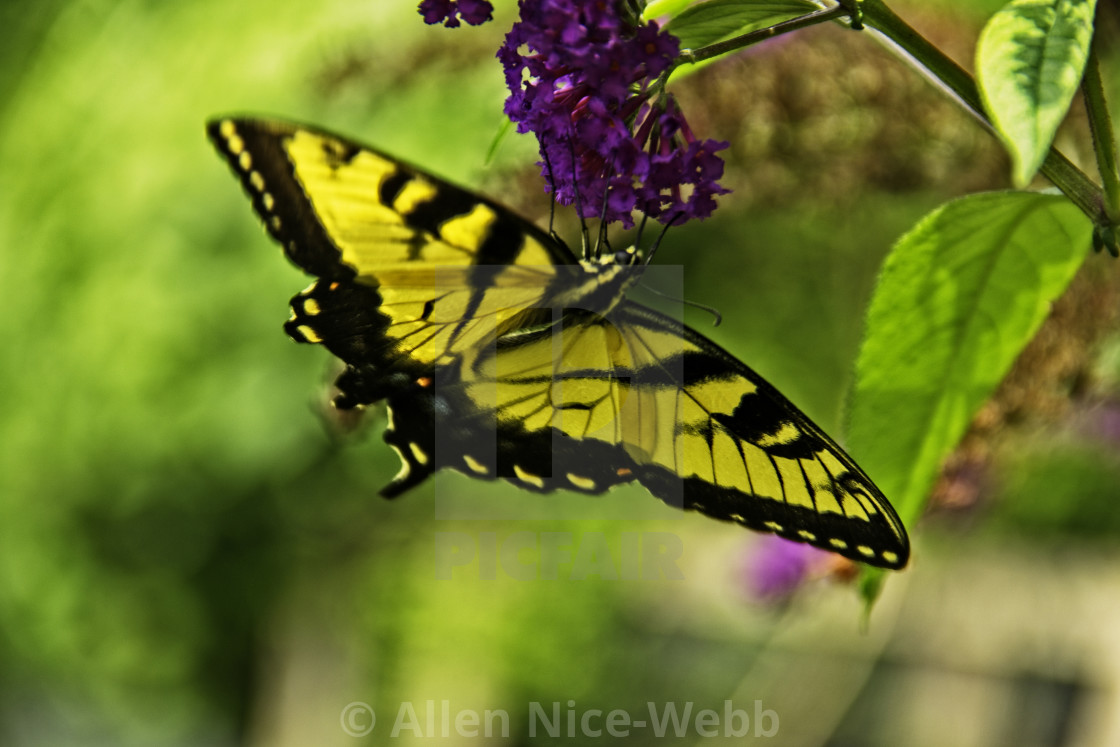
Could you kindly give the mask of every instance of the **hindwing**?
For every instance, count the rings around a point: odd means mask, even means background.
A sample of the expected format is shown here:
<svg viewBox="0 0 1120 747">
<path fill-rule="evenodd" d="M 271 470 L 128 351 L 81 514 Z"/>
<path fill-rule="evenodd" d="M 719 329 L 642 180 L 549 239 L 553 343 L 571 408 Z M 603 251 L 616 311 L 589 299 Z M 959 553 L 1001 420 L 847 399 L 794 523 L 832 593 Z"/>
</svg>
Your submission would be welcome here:
<svg viewBox="0 0 1120 747">
<path fill-rule="evenodd" d="M 432 386 L 389 398 L 396 420 L 386 439 L 400 451 L 406 467 L 387 491 L 394 495 L 446 466 L 481 478 L 505 478 L 535 492 L 565 489 L 598 494 L 617 484 L 636 480 L 667 504 L 830 550 L 862 562 L 889 568 L 904 567 L 910 550 L 902 523 L 874 483 L 835 443 L 762 377 L 697 332 L 641 305 L 625 302 L 605 317 L 585 312 L 565 313 L 557 325 L 499 341 L 472 364 L 449 368 Z M 425 412 L 424 419 L 403 418 L 410 412 Z"/>
</svg>

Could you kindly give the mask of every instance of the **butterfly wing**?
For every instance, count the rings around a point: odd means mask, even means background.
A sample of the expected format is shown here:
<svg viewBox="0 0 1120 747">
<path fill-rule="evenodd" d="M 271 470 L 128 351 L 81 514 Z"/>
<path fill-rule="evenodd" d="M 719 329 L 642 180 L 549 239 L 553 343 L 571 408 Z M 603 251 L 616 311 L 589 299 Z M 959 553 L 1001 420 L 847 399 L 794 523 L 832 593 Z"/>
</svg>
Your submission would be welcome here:
<svg viewBox="0 0 1120 747">
<path fill-rule="evenodd" d="M 347 364 L 335 403 L 344 408 L 387 400 L 390 420 L 385 440 L 401 454 L 402 470 L 381 493 L 392 497 L 425 480 L 435 469 L 450 467 L 480 478 L 506 478 L 536 492 L 565 488 L 598 494 L 619 483 L 637 480 L 665 502 L 832 550 L 857 560 L 889 568 L 904 567 L 909 551 L 904 527 L 874 484 L 833 441 L 756 373 L 698 333 L 640 305 L 623 301 L 607 313 L 551 307 L 557 298 L 576 299 L 589 284 L 570 252 L 538 229 L 495 204 L 346 139 L 297 125 L 248 119 L 222 119 L 209 124 L 209 135 L 239 176 L 265 226 L 293 262 L 320 279 L 292 299 L 292 316 L 285 328 L 297 340 L 324 344 Z"/>
<path fill-rule="evenodd" d="M 829 550 L 861 562 L 894 569 L 906 566 L 910 546 L 902 521 L 873 482 L 837 444 L 761 376 L 696 331 L 637 304 L 626 303 L 613 319 L 625 335 L 634 360 L 636 396 L 630 409 L 620 413 L 624 424 L 638 423 L 626 431 L 627 450 L 635 459 L 640 482 L 659 498 L 674 503 L 682 498 L 685 508 Z"/>
<path fill-rule="evenodd" d="M 864 563 L 896 569 L 906 565 L 910 549 L 904 526 L 877 487 L 843 450 L 763 378 L 699 333 L 636 303 L 624 302 L 605 317 L 586 312 L 565 313 L 561 324 L 500 340 L 470 365 L 451 368 L 427 390 L 389 398 L 396 412 L 424 412 L 424 418 L 398 418 L 385 438 L 401 453 L 404 469 L 387 491 L 395 495 L 443 466 L 488 479 L 505 478 L 535 492 L 566 489 L 598 494 L 619 483 L 636 480 L 666 503 L 833 551 Z"/>
<path fill-rule="evenodd" d="M 577 262 L 569 251 L 534 226 L 493 202 L 467 192 L 362 145 L 310 127 L 259 119 L 225 118 L 209 123 L 208 135 L 241 180 L 268 232 L 296 265 L 321 279 L 292 300 L 292 318 L 285 328 L 294 339 L 323 344 L 357 370 L 353 375 L 371 383 L 389 369 L 417 379 L 429 375 L 437 362 L 442 364 L 504 331 L 526 325 L 525 312 L 548 293 L 554 266 Z M 371 385 L 363 395 L 339 402 L 342 407 L 368 403 L 381 390 Z"/>
</svg>

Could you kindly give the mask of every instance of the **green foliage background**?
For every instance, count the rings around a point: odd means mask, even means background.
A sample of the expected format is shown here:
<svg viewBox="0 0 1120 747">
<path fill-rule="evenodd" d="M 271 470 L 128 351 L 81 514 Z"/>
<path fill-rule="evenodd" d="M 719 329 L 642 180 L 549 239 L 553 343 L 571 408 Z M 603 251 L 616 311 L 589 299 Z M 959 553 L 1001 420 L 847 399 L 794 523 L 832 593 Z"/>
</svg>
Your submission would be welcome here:
<svg viewBox="0 0 1120 747">
<path fill-rule="evenodd" d="M 553 496 L 560 515 L 535 521 L 446 521 L 435 518 L 433 491 L 451 491 L 484 513 L 510 511 L 533 496 L 452 476 L 389 504 L 374 493 L 398 468 L 373 414 L 364 437 L 339 439 L 317 413 L 330 372 L 325 352 L 292 345 L 280 331 L 288 298 L 307 282 L 264 237 L 236 185 L 203 136 L 203 121 L 222 112 L 272 113 L 345 132 L 462 183 L 483 187 L 545 222 L 548 206 L 532 173 L 533 143 L 507 137 L 490 164 L 484 158 L 501 124 L 502 78 L 492 54 L 511 18 L 508 5 L 488 27 L 450 31 L 424 27 L 411 3 L 58 2 L 9 3 L 0 12 L 7 43 L 0 45 L 0 276 L 3 286 L 0 440 L 0 742 L 11 744 L 349 744 L 337 716 L 348 701 L 369 701 L 388 720 L 399 701 L 452 698 L 458 708 L 508 708 L 517 718 L 533 700 L 642 711 L 647 701 L 687 700 L 719 707 L 726 697 L 761 698 L 783 715 L 787 743 L 864 723 L 842 720 L 859 687 L 836 698 L 826 687 L 789 686 L 767 662 L 773 639 L 792 627 L 814 645 L 852 647 L 873 663 L 885 637 L 859 638 L 859 603 L 849 589 L 814 589 L 812 601 L 779 613 L 751 601 L 741 569 L 757 538 L 734 528 L 661 509 L 640 489 L 620 489 L 598 500 Z M 703 314 L 689 319 L 763 373 L 827 429 L 836 433 L 864 310 L 880 261 L 893 240 L 935 204 L 962 189 L 1001 185 L 1003 161 L 972 124 L 880 49 L 863 40 L 851 69 L 886 71 L 838 93 L 796 69 L 845 33 L 834 27 L 806 34 L 817 46 L 781 47 L 728 62 L 681 84 L 694 127 L 732 142 L 732 196 L 711 222 L 670 233 L 658 261 L 685 266 L 685 296 L 720 308 L 726 322 L 714 331 Z M 669 531 L 683 538 L 685 581 L 481 580 L 476 566 L 448 581 L 435 579 L 432 538 L 439 532 L 523 532 L 582 532 Z M 1115 534 L 1116 455 L 1073 444 L 1047 475 L 1089 474 L 1095 482 L 1062 495 L 1075 537 L 1088 510 L 1107 517 L 1084 532 Z M 1026 495 L 997 527 L 1063 534 L 1062 513 L 1021 479 L 1009 489 Z M 921 103 L 925 126 L 886 123 L 897 96 Z M 721 87 L 728 81 L 753 86 L 745 114 Z M 933 14 L 932 25 L 980 24 L 972 15 L 948 22 Z M 905 156 L 916 138 L 925 161 Z M 844 624 L 822 632 L 829 613 Z"/>
</svg>

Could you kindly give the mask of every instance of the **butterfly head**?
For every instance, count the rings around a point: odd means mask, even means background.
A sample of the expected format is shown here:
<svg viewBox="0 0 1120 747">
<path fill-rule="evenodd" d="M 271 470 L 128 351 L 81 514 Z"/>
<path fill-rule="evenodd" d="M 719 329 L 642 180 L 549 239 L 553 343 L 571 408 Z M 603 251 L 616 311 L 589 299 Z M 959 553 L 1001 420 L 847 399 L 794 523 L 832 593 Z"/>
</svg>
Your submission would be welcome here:
<svg viewBox="0 0 1120 747">
<path fill-rule="evenodd" d="M 642 263 L 642 253 L 634 246 L 630 246 L 623 250 L 607 253 L 603 255 L 598 259 L 598 263 L 603 266 L 621 266 L 623 267 L 634 266 Z"/>
</svg>

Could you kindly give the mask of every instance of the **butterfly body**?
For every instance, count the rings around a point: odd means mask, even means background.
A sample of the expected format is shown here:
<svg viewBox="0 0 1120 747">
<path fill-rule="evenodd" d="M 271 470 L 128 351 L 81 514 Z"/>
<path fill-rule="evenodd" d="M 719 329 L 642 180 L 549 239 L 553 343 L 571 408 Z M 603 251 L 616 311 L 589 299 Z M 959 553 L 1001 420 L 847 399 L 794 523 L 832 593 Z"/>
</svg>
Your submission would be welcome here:
<svg viewBox="0 0 1120 747">
<path fill-rule="evenodd" d="M 643 271 L 636 250 L 581 260 L 549 235 L 495 203 L 339 136 L 295 124 L 251 119 L 223 119 L 209 124 L 210 137 L 238 174 L 266 228 L 293 262 L 319 279 L 293 299 L 286 331 L 296 341 L 322 344 L 345 363 L 334 405 L 346 409 L 386 402 L 389 422 L 384 438 L 401 456 L 402 470 L 381 492 L 391 498 L 423 482 L 438 469 L 451 468 L 480 479 L 506 479 L 536 493 L 564 489 L 596 495 L 635 479 L 666 503 L 829 549 L 861 561 L 889 568 L 904 567 L 910 550 L 903 525 L 873 483 L 838 446 L 771 385 L 723 349 L 690 328 L 626 298 Z"/>
</svg>

